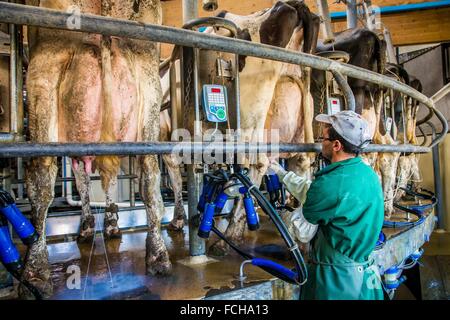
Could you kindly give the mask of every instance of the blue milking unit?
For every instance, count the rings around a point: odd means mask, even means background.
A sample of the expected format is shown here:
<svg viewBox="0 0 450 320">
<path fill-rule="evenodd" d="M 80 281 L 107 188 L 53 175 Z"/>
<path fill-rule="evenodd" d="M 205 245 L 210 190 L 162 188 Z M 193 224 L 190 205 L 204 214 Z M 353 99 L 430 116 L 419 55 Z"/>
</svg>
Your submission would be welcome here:
<svg viewBox="0 0 450 320">
<path fill-rule="evenodd" d="M 401 284 L 407 280 L 406 276 L 401 274 L 404 270 L 412 269 L 418 263 L 419 259 L 423 256 L 424 250 L 420 248 L 413 253 L 401 262 L 398 264 L 393 266 L 386 270 L 380 270 L 381 275 L 384 277 L 382 284 L 383 284 L 383 288 L 390 298 L 392 299 L 394 295 L 396 290 L 398 289 Z"/>
<path fill-rule="evenodd" d="M 287 282 L 300 285 L 306 282 L 307 278 L 307 269 L 298 247 L 292 238 L 276 210 L 261 192 L 261 191 L 252 184 L 247 176 L 247 170 L 238 169 L 236 173 L 229 173 L 228 170 L 220 169 L 211 174 L 205 174 L 202 192 L 200 198 L 198 209 L 201 213 L 201 220 L 198 232 L 198 236 L 202 238 L 208 238 L 211 230 L 222 239 L 248 262 Z M 247 227 L 251 231 L 255 231 L 259 229 L 259 218 L 254 205 L 253 194 L 259 205 L 265 213 L 269 216 L 276 226 L 288 247 L 294 259 L 296 267 L 295 272 L 277 263 L 267 259 L 257 258 L 250 254 L 245 252 L 225 237 L 214 225 L 214 215 L 219 213 L 225 202 L 229 199 L 236 199 L 242 197 L 246 214 Z"/>
<path fill-rule="evenodd" d="M 41 296 L 38 290 L 27 281 L 22 278 L 23 264 L 18 251 L 13 242 L 9 229 L 9 222 L 25 246 L 30 246 L 38 240 L 39 236 L 31 223 L 23 215 L 16 205 L 14 200 L 9 193 L 0 188 L 0 259 L 6 270 L 10 273 L 26 287 L 28 288 L 37 299 L 41 299 Z"/>
</svg>

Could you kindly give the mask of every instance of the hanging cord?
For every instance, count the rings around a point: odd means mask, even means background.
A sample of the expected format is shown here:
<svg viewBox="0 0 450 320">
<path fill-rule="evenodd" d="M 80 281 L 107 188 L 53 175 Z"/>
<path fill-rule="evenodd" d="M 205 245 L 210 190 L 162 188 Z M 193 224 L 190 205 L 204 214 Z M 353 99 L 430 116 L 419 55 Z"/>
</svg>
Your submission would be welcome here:
<svg viewBox="0 0 450 320">
<path fill-rule="evenodd" d="M 111 283 L 111 288 L 114 288 L 114 284 L 110 265 L 108 255 L 104 238 L 102 230 L 100 230 L 100 225 L 98 219 L 95 219 L 95 227 L 94 234 L 92 242 L 91 247 L 88 263 L 85 282 L 83 292 L 82 300 L 85 300 L 86 289 L 87 287 L 87 283 L 89 276 L 90 266 L 92 259 L 97 230 L 99 230 L 101 234 L 101 238 L 103 243 L 104 252 Z M 97 218 L 101 216 L 99 209 L 99 206 L 94 206 L 95 213 L 97 214 Z M 90 190 L 90 197 L 93 198 L 93 191 L 91 187 Z"/>
</svg>

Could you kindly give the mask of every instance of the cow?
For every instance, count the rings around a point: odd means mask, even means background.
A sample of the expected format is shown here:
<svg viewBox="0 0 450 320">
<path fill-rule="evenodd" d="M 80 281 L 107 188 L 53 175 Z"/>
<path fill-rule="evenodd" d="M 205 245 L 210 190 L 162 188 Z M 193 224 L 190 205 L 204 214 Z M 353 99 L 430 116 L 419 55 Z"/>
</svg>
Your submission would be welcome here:
<svg viewBox="0 0 450 320">
<path fill-rule="evenodd" d="M 277 130 L 279 142 L 284 143 L 314 143 L 313 126 L 313 120 L 314 106 L 312 96 L 310 92 L 310 68 L 292 64 L 284 63 L 281 70 L 279 79 L 276 84 L 271 103 L 266 120 L 265 127 L 268 130 Z M 284 158 L 288 159 L 288 165 L 289 169 L 299 175 L 307 178 L 311 178 L 311 155 L 303 153 L 296 153 L 292 154 L 281 154 L 279 158 Z M 295 32 L 286 48 L 293 51 L 302 52 L 303 38 L 303 33 L 299 32 Z M 315 32 L 313 39 L 313 43 L 307 53 L 311 53 L 315 51 L 320 23 L 320 18 L 312 13 L 311 18 L 311 26 Z M 269 143 L 271 135 L 267 134 Z"/>
<path fill-rule="evenodd" d="M 223 11 L 218 16 L 232 21 L 242 30 L 247 31 L 251 42 L 266 44 L 283 48 L 287 47 L 289 43 L 294 44 L 304 52 L 310 53 L 315 46 L 317 40 L 318 28 L 314 25 L 318 25 L 316 16 L 312 14 L 306 4 L 302 1 L 279 1 L 272 7 L 246 16 L 242 16 Z M 273 95 L 283 67 L 283 63 L 274 61 L 251 57 L 247 57 L 240 67 L 241 139 L 246 142 L 263 142 L 267 115 L 272 102 Z M 245 215 L 242 201 L 238 201 L 230 218 L 228 226 L 225 232 L 225 236 L 235 242 L 241 242 L 245 228 Z M 249 177 L 254 184 L 259 186 L 262 178 L 268 168 L 269 160 L 265 154 L 259 154 L 251 160 L 247 158 L 245 166 L 249 166 L 250 161 L 257 164 L 250 166 Z M 229 247 L 220 240 L 209 247 L 209 253 L 213 255 L 223 255 L 227 253 Z M 307 95 L 305 91 L 308 85 L 300 85 L 301 93 Z M 307 71 L 300 79 L 303 81 Z M 304 101 L 310 101 L 306 97 Z M 300 41 L 303 45 L 298 45 Z M 294 36 L 295 40 L 291 41 Z"/>
<path fill-rule="evenodd" d="M 162 96 L 159 74 L 159 45 L 153 42 L 42 28 L 29 28 L 30 58 L 27 77 L 29 124 L 30 141 L 42 143 L 55 142 L 112 142 L 157 141 L 159 137 L 159 113 Z M 45 296 L 51 295 L 52 290 L 45 231 L 47 211 L 53 199 L 57 167 L 55 157 L 31 158 L 26 169 L 27 192 L 32 208 L 32 219 L 40 238 L 28 251 L 23 277 L 42 290 Z M 156 156 L 139 156 L 139 179 L 140 193 L 147 212 L 148 234 L 146 241 L 146 271 L 152 275 L 171 273 L 171 264 L 168 253 L 160 232 L 160 222 L 164 209 L 160 189 L 160 174 Z M 97 168 L 100 174 L 102 187 L 106 194 L 106 205 L 104 223 L 104 233 L 107 238 L 120 236 L 117 220 L 118 210 L 111 197 L 111 191 L 116 182 L 121 159 L 117 156 L 85 156 L 74 158 L 72 164 L 83 205 L 80 234 L 81 238 L 92 238 L 95 231 L 94 217 L 89 207 L 89 174 Z M 110 0 L 67 0 L 49 1 L 29 0 L 26 4 L 65 11 L 76 5 L 81 12 L 135 21 L 143 23 L 162 24 L 162 8 L 159 0 L 124 0 L 119 2 Z M 27 295 L 26 289 L 21 288 L 21 294 Z"/>
</svg>

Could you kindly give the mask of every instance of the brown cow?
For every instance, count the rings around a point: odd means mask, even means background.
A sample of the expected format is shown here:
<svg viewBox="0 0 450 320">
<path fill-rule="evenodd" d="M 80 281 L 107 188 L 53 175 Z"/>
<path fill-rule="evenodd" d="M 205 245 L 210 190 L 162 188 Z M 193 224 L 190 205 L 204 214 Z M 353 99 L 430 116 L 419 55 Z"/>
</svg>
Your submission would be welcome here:
<svg viewBox="0 0 450 320">
<path fill-rule="evenodd" d="M 159 137 L 159 110 L 162 97 L 158 71 L 159 63 L 159 45 L 151 42 L 40 28 L 30 28 L 30 59 L 27 80 L 29 103 L 29 127 L 31 140 L 35 142 L 102 142 L 125 141 L 157 141 Z M 40 235 L 39 241 L 30 248 L 23 276 L 48 294 L 52 291 L 46 244 L 45 226 L 47 211 L 53 199 L 57 171 L 56 158 L 46 157 L 31 160 L 27 168 L 27 189 L 32 208 L 33 223 Z M 147 271 L 152 274 L 166 274 L 172 269 L 166 247 L 160 233 L 160 221 L 164 208 L 160 192 L 160 174 L 156 156 L 144 156 L 139 158 L 140 170 L 140 192 L 146 208 L 149 228 L 146 257 Z M 94 230 L 94 220 L 88 205 L 89 173 L 94 167 L 100 171 L 103 189 L 106 193 L 105 227 L 104 232 L 107 237 L 119 236 L 117 209 L 111 198 L 110 190 L 116 182 L 120 161 L 118 156 L 86 157 L 75 158 L 73 165 L 77 179 L 84 176 L 85 188 L 79 188 L 83 201 L 83 211 L 81 237 L 92 237 Z M 75 5 L 84 13 L 96 14 L 146 23 L 161 24 L 162 14 L 160 0 L 124 0 L 119 2 L 110 0 L 71 0 L 43 1 L 33 0 L 28 4 L 59 10 L 66 10 Z"/>
</svg>

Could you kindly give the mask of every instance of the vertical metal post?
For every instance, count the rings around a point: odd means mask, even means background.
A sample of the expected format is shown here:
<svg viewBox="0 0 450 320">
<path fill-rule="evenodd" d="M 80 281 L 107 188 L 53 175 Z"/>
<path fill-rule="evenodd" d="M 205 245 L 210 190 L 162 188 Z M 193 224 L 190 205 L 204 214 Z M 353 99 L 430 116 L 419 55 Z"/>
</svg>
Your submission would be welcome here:
<svg viewBox="0 0 450 320">
<path fill-rule="evenodd" d="M 443 194 L 441 178 L 440 167 L 439 149 L 439 145 L 437 145 L 432 148 L 433 171 L 434 177 L 434 184 L 435 194 L 437 199 L 437 203 L 435 209 L 435 213 L 438 218 L 438 227 L 443 230 L 446 224 L 443 220 L 444 218 Z M 432 136 L 434 140 L 436 133 L 436 128 L 430 121 L 426 123 L 431 127 L 432 131 Z"/>
<path fill-rule="evenodd" d="M 24 177 L 23 158 L 17 158 L 17 179 L 19 180 L 23 180 L 24 178 Z M 17 184 L 18 192 L 18 194 L 16 195 L 18 199 L 23 199 L 24 195 L 24 186 L 22 183 L 18 183 L 20 184 Z"/>
<path fill-rule="evenodd" d="M 352 29 L 357 27 L 357 7 L 356 0 L 347 0 L 347 10 L 346 8 L 347 16 L 347 27 L 348 29 Z"/>
<path fill-rule="evenodd" d="M 236 97 L 235 101 L 236 105 L 236 127 L 237 133 L 235 137 L 236 137 L 237 141 L 240 141 L 241 118 L 240 115 L 240 89 L 239 68 L 239 56 L 237 53 L 235 56 L 235 74 L 236 72 L 235 79 L 235 83 L 236 91 L 235 93 Z"/>
<path fill-rule="evenodd" d="M 183 20 L 183 24 L 187 23 L 189 21 L 198 17 L 198 1 L 196 0 L 182 0 L 182 5 L 183 11 L 182 9 Z"/>
<path fill-rule="evenodd" d="M 171 131 L 174 132 L 177 128 L 178 130 L 178 110 L 177 87 L 176 68 L 175 63 L 171 63 L 170 69 L 169 70 L 170 84 L 170 88 L 171 110 Z"/>
<path fill-rule="evenodd" d="M 328 4 L 326 0 L 316 0 L 316 2 L 321 20 L 321 26 L 324 39 L 324 43 L 334 42 L 334 34 L 332 30 Z"/>
<path fill-rule="evenodd" d="M 135 207 L 135 180 L 134 178 L 130 178 L 129 180 L 130 186 L 129 191 L 130 189 L 130 196 L 129 194 L 130 202 L 130 207 Z M 134 159 L 136 159 L 132 156 L 130 156 L 129 159 L 129 172 L 130 176 L 134 175 L 135 172 L 134 167 Z"/>
<path fill-rule="evenodd" d="M 198 214 L 197 206 L 198 202 L 202 179 L 200 174 L 196 173 L 196 166 L 194 160 L 194 164 L 187 165 L 188 210 L 189 232 L 189 246 L 190 256 L 196 256 L 205 255 L 205 241 L 197 235 L 198 229 L 196 222 Z M 199 124 L 200 117 L 198 87 L 199 83 L 198 74 L 198 49 L 183 48 L 183 56 L 185 57 L 190 53 L 186 52 L 191 49 L 192 59 L 182 59 L 183 63 L 183 71 L 193 67 L 193 74 L 194 80 L 190 92 L 192 104 L 192 98 L 194 99 L 195 115 L 195 121 L 192 134 L 196 137 L 200 136 L 201 130 Z M 197 0 L 183 0 L 183 24 L 198 17 L 198 11 Z M 187 91 L 183 89 L 183 97 L 182 101 L 185 101 L 184 96 Z M 184 65 L 185 62 L 193 64 L 190 66 Z M 185 80 L 184 73 L 181 79 Z"/>
<path fill-rule="evenodd" d="M 391 35 L 388 29 L 386 28 L 384 28 L 383 32 L 384 40 L 386 41 L 387 47 L 388 58 L 388 62 L 396 64 L 398 63 L 397 60 L 395 49 L 393 44 Z"/>
<path fill-rule="evenodd" d="M 18 132 L 18 125 L 17 127 L 18 119 L 18 105 L 17 82 L 17 37 L 17 32 L 16 25 L 10 23 L 9 27 L 10 39 L 10 98 L 10 132 L 15 136 Z"/>
</svg>

